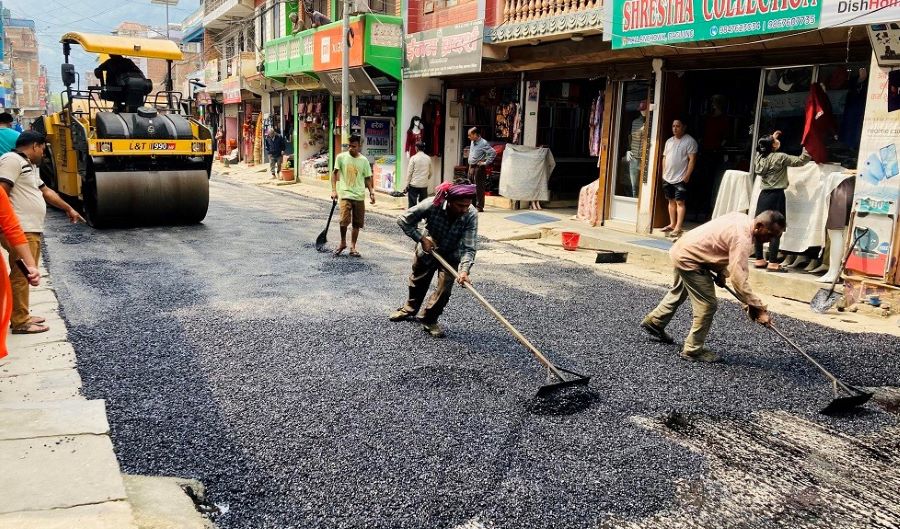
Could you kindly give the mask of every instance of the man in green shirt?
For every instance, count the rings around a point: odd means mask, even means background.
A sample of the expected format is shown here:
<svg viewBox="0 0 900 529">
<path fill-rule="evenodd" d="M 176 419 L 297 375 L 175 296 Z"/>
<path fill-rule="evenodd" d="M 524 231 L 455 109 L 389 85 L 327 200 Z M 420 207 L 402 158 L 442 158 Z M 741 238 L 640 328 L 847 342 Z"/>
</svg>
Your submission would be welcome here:
<svg viewBox="0 0 900 529">
<path fill-rule="evenodd" d="M 347 247 L 346 240 L 347 228 L 352 225 L 351 242 L 349 256 L 360 257 L 356 247 L 360 228 L 364 227 L 365 203 L 365 194 L 368 189 L 371 204 L 375 204 L 375 199 L 372 176 L 372 169 L 367 159 L 359 153 L 360 137 L 351 135 L 348 151 L 338 154 L 335 159 L 331 180 L 332 190 L 331 196 L 334 201 L 340 198 L 340 228 L 341 242 L 335 250 L 335 255 L 340 255 Z"/>
</svg>

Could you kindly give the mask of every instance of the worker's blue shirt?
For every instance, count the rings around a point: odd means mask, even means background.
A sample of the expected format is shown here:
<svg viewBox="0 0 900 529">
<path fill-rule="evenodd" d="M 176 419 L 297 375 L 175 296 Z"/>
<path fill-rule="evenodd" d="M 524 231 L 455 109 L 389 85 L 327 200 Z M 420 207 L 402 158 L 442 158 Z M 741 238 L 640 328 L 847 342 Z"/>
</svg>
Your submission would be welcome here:
<svg viewBox="0 0 900 529">
<path fill-rule="evenodd" d="M 0 128 L 0 155 L 4 154 L 13 150 L 20 133 L 11 128 Z"/>
</svg>

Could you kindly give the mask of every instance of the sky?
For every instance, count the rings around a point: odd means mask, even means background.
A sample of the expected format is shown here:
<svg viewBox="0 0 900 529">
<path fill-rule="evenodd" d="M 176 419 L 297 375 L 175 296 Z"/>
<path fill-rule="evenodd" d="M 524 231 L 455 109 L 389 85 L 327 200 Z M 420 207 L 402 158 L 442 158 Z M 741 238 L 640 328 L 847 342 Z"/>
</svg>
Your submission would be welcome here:
<svg viewBox="0 0 900 529">
<path fill-rule="evenodd" d="M 107 34 L 123 21 L 139 22 L 159 29 L 164 32 L 166 17 L 166 8 L 162 5 L 151 4 L 149 0 L 119 0 L 114 3 L 109 0 L 41 0 L 2 0 L 3 7 L 10 9 L 12 17 L 35 20 L 40 62 L 47 67 L 51 93 L 59 93 L 64 89 L 60 76 L 60 66 L 63 62 L 62 46 L 58 41 L 65 32 L 73 31 Z M 80 46 L 73 46 L 73 52 L 70 56 L 70 61 L 76 64 L 76 72 L 80 74 L 96 67 L 96 55 L 81 52 Z M 180 22 L 196 10 L 200 0 L 180 0 L 177 6 L 169 7 L 169 18 L 172 23 Z"/>
</svg>

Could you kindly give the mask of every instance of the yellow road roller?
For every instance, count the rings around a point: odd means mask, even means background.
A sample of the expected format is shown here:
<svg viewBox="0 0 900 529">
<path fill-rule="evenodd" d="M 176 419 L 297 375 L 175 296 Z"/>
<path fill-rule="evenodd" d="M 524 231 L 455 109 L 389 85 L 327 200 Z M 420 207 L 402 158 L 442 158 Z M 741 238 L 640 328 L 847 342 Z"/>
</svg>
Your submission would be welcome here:
<svg viewBox="0 0 900 529">
<path fill-rule="evenodd" d="M 210 130 L 190 116 L 190 101 L 173 89 L 172 72 L 173 61 L 182 60 L 182 52 L 173 41 L 70 32 L 61 37 L 65 62 L 60 66 L 64 86 L 62 110 L 36 121 L 32 127 L 47 136 L 48 143 L 41 175 L 47 185 L 63 195 L 81 201 L 86 219 L 93 227 L 198 223 L 206 217 L 209 200 L 209 178 L 213 159 L 212 138 Z M 72 44 L 80 45 L 85 51 L 98 54 L 103 60 L 95 72 L 101 83 L 83 90 L 76 83 L 75 65 L 69 62 Z M 167 65 L 165 89 L 153 94 L 153 83 L 129 57 L 165 60 Z"/>
</svg>

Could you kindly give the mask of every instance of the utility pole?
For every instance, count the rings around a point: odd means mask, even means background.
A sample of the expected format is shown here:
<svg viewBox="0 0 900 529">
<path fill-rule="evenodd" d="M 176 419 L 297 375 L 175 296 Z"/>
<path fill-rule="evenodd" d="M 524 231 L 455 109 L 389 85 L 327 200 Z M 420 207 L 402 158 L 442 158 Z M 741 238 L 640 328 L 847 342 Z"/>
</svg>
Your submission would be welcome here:
<svg viewBox="0 0 900 529">
<path fill-rule="evenodd" d="M 342 83 L 341 94 L 341 143 L 342 151 L 346 151 L 349 147 L 350 129 L 350 114 L 349 67 L 349 55 L 350 51 L 349 40 L 349 27 L 351 3 L 352 0 L 342 0 L 343 9 L 342 26 L 342 60 L 341 79 Z"/>
</svg>

